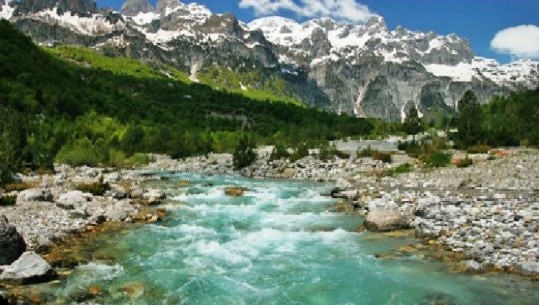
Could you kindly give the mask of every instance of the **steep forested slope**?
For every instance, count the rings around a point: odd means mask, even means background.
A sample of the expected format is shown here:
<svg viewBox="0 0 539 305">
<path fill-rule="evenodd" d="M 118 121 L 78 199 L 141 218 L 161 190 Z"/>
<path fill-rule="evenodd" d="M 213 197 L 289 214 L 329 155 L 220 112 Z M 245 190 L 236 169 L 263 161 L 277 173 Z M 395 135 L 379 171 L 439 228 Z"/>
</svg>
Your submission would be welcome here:
<svg viewBox="0 0 539 305">
<path fill-rule="evenodd" d="M 369 133 L 373 125 L 369 121 L 346 116 L 339 116 L 314 109 L 282 102 L 253 100 L 241 95 L 212 89 L 204 85 L 187 83 L 184 76 L 171 68 L 152 68 L 131 60 L 106 58 L 96 53 L 86 54 L 84 50 L 75 51 L 69 49 L 45 51 L 33 44 L 31 40 L 13 29 L 7 21 L 0 21 L 0 107 L 2 114 L 2 152 L 9 152 L 12 156 L 0 162 L 14 164 L 23 161 L 34 166 L 49 165 L 56 159 L 77 164 L 117 163 L 136 152 L 156 152 L 169 153 L 177 157 L 210 152 L 231 151 L 243 133 L 247 133 L 259 143 L 281 143 L 292 145 L 305 141 L 316 141 Z"/>
</svg>

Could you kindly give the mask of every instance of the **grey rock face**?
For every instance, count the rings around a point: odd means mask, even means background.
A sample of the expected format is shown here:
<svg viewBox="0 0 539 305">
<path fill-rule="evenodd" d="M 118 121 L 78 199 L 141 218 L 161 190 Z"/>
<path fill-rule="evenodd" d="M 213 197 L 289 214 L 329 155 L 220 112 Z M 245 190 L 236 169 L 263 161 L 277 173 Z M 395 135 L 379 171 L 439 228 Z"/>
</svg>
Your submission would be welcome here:
<svg viewBox="0 0 539 305">
<path fill-rule="evenodd" d="M 157 3 L 156 8 L 156 12 L 163 15 L 164 14 L 166 13 L 167 9 L 171 10 L 179 7 L 180 5 L 180 1 L 178 0 L 159 0 Z"/>
<path fill-rule="evenodd" d="M 13 284 L 27 284 L 45 282 L 54 279 L 57 275 L 54 269 L 40 256 L 33 251 L 29 251 L 22 254 L 19 258 L 6 268 L 0 276 L 0 281 Z"/>
<path fill-rule="evenodd" d="M 10 224 L 6 218 L 2 216 L 0 219 L 0 265 L 6 265 L 10 264 L 18 258 L 26 249 L 26 245 L 22 236 L 19 234 L 14 226 Z"/>
<path fill-rule="evenodd" d="M 90 16 L 97 12 L 97 7 L 95 2 L 91 0 L 22 0 L 17 6 L 15 13 L 16 16 L 19 16 L 30 13 L 34 13 L 53 8 L 57 7 L 57 11 L 59 15 L 63 15 L 65 13 L 72 14 L 80 16 Z"/>
<path fill-rule="evenodd" d="M 122 6 L 120 12 L 122 14 L 128 16 L 135 16 L 140 13 L 146 13 L 151 12 L 154 10 L 152 6 L 148 0 L 127 0 Z"/>
</svg>

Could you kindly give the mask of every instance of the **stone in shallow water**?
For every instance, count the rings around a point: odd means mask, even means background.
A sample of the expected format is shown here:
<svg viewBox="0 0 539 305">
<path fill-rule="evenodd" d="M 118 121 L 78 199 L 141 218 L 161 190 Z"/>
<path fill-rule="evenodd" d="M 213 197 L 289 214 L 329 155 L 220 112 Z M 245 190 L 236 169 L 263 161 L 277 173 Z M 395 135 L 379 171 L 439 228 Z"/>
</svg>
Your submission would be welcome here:
<svg viewBox="0 0 539 305">
<path fill-rule="evenodd" d="M 433 294 L 426 297 L 424 302 L 420 304 L 425 305 L 456 305 L 457 303 L 453 297 L 449 295 L 443 294 Z"/>
<path fill-rule="evenodd" d="M 469 260 L 465 262 L 464 263 L 464 267 L 466 272 L 476 273 L 484 271 L 483 270 L 483 268 L 481 264 L 474 260 Z"/>
<path fill-rule="evenodd" d="M 53 268 L 39 255 L 32 251 L 29 251 L 22 254 L 19 259 L 18 259 L 6 268 L 0 276 L 0 281 L 13 284 L 31 284 L 49 281 L 54 279 L 58 276 Z"/>
<path fill-rule="evenodd" d="M 225 190 L 225 194 L 228 196 L 237 197 L 243 196 L 245 189 L 240 187 L 227 187 Z"/>
</svg>

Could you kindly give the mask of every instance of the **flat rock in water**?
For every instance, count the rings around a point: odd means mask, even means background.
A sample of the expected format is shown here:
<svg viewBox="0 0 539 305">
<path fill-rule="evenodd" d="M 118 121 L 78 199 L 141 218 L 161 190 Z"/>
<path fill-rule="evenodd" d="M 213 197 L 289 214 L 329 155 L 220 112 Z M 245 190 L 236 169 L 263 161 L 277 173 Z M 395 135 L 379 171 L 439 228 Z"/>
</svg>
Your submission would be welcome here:
<svg viewBox="0 0 539 305">
<path fill-rule="evenodd" d="M 26 246 L 25 242 L 23 238 L 17 231 L 15 227 L 8 222 L 7 218 L 2 216 L 0 219 L 0 265 L 6 265 L 10 264 L 16 260 L 26 250 Z"/>
<path fill-rule="evenodd" d="M 22 254 L 19 259 L 18 259 L 10 265 L 6 267 L 4 271 L 0 276 L 0 281 L 12 284 L 29 284 L 45 282 L 55 279 L 57 275 L 54 269 L 39 255 L 32 251 L 29 251 Z"/>
<path fill-rule="evenodd" d="M 228 196 L 235 197 L 239 197 L 244 195 L 245 189 L 240 187 L 227 187 L 225 190 L 225 194 Z"/>
</svg>

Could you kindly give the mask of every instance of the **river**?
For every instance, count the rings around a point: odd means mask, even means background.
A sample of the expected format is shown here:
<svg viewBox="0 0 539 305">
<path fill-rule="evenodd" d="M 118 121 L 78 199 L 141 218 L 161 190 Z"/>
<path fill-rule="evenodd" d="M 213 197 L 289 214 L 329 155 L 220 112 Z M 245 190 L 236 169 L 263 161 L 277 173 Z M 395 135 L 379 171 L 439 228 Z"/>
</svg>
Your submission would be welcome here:
<svg viewBox="0 0 539 305">
<path fill-rule="evenodd" d="M 335 200 L 322 195 L 331 189 L 331 185 L 279 180 L 254 180 L 233 176 L 208 176 L 192 174 L 168 174 L 166 180 L 153 185 L 165 189 L 173 199 L 165 204 L 170 213 L 164 222 L 134 227 L 121 233 L 111 232 L 99 236 L 89 248 L 96 252 L 94 261 L 78 267 L 70 276 L 60 282 L 38 285 L 31 288 L 50 295 L 46 298 L 53 304 L 174 304 L 197 305 L 270 305 L 304 304 L 321 305 L 419 304 L 539 304 L 539 290 L 536 282 L 509 275 L 473 275 L 451 274 L 443 263 L 424 259 L 418 254 L 397 257 L 392 259 L 378 259 L 374 254 L 391 252 L 405 245 L 417 242 L 414 238 L 378 238 L 376 234 L 355 232 L 362 221 L 361 217 L 334 212 Z M 224 194 L 225 186 L 241 186 L 248 189 L 243 197 L 229 197 Z M 94 287 L 92 298 L 88 292 Z"/>
</svg>

